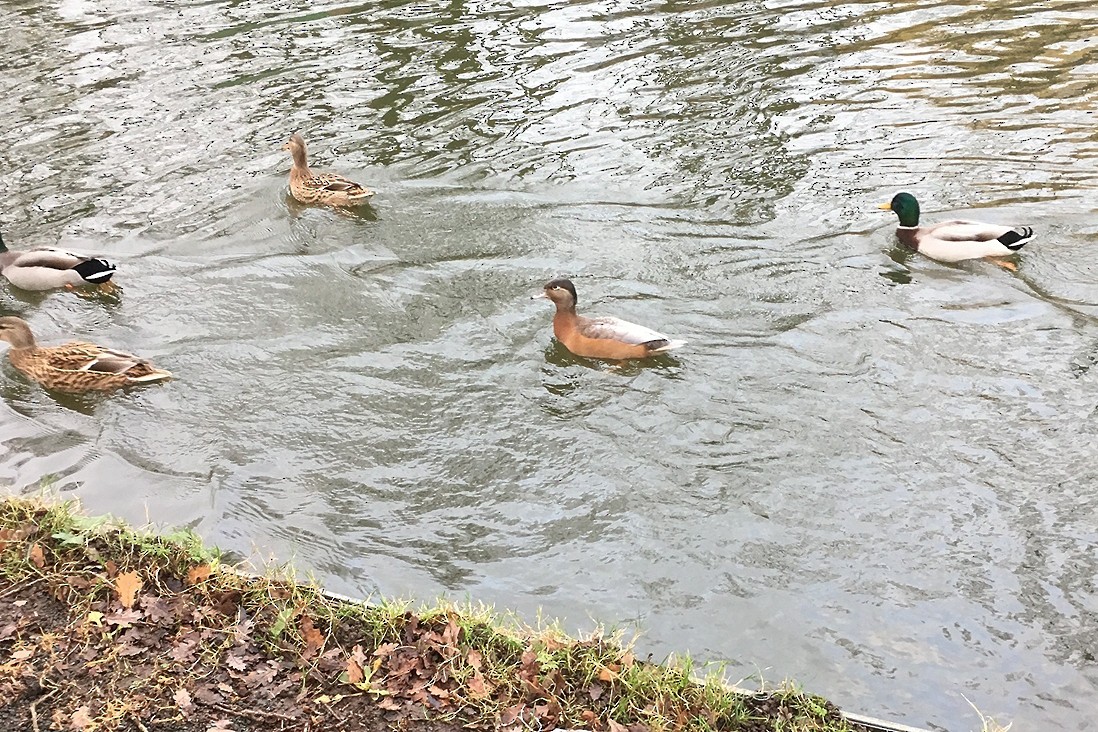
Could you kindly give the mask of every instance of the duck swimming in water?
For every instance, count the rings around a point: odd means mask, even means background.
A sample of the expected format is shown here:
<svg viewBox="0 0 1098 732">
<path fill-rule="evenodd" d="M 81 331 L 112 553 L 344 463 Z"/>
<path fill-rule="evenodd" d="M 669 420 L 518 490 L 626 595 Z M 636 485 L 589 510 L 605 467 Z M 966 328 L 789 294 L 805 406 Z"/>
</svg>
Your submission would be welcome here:
<svg viewBox="0 0 1098 732">
<path fill-rule="evenodd" d="M 1026 226 L 1013 227 L 963 220 L 954 220 L 923 226 L 919 225 L 920 210 L 918 202 L 912 194 L 902 192 L 895 195 L 890 203 L 879 205 L 881 209 L 894 211 L 900 220 L 896 236 L 902 244 L 935 260 L 952 263 L 970 259 L 989 258 L 994 262 L 1009 269 L 1017 269 L 1011 264 L 994 259 L 1013 255 L 1034 237 L 1033 228 Z"/>
<path fill-rule="evenodd" d="M 290 191 L 295 199 L 305 204 L 320 204 L 340 207 L 357 205 L 366 201 L 374 195 L 373 191 L 339 174 L 313 171 L 308 167 L 306 144 L 302 136 L 295 132 L 284 145 L 282 149 L 291 151 L 293 162 L 289 177 Z"/>
<path fill-rule="evenodd" d="M 42 247 L 20 251 L 9 251 L 0 235 L 0 274 L 13 285 L 24 290 L 40 291 L 62 288 L 72 289 L 82 285 L 98 285 L 105 291 L 119 290 L 117 286 L 109 282 L 117 269 L 105 259 L 48 247 Z"/>
<path fill-rule="evenodd" d="M 83 342 L 75 342 L 49 347 L 38 346 L 28 324 L 19 317 L 0 317 L 0 340 L 9 342 L 8 358 L 16 368 L 48 389 L 72 393 L 95 391 L 109 391 L 126 386 L 158 382 L 171 378 L 170 372 L 154 367 L 151 363 L 130 354 Z"/>
<path fill-rule="evenodd" d="M 578 297 L 573 283 L 566 279 L 555 279 L 546 284 L 542 293 L 535 297 L 546 297 L 556 305 L 556 313 L 553 320 L 554 335 L 570 352 L 581 357 L 616 360 L 637 359 L 661 354 L 685 345 L 685 341 L 671 339 L 649 328 L 613 317 L 585 317 L 577 314 L 576 307 Z"/>
</svg>

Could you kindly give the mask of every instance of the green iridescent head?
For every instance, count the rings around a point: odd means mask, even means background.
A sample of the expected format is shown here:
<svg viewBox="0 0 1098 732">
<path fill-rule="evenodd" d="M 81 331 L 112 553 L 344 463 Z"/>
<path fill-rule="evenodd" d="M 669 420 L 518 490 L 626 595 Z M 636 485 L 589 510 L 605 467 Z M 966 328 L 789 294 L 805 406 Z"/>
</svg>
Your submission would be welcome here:
<svg viewBox="0 0 1098 732">
<path fill-rule="evenodd" d="M 882 204 L 878 207 L 884 210 L 892 210 L 898 215 L 900 226 L 914 227 L 918 225 L 920 213 L 919 204 L 914 196 L 906 192 L 902 192 L 895 195 L 889 204 Z"/>
</svg>

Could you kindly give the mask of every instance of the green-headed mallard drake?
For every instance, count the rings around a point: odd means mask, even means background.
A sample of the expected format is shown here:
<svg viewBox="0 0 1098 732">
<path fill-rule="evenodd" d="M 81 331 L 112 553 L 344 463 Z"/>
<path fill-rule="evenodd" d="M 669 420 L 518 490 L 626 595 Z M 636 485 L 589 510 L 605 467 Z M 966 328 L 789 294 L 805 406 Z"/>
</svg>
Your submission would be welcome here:
<svg viewBox="0 0 1098 732">
<path fill-rule="evenodd" d="M 171 378 L 170 372 L 156 368 L 147 361 L 126 353 L 113 350 L 89 343 L 75 342 L 49 347 L 38 346 L 28 324 L 19 317 L 0 317 L 0 339 L 11 344 L 8 353 L 9 360 L 19 370 L 48 389 L 72 393 L 96 391 L 109 391 L 126 386 L 158 382 Z"/>
<path fill-rule="evenodd" d="M 22 289 L 37 291 L 61 288 L 71 289 L 79 285 L 98 285 L 106 291 L 116 290 L 117 286 L 109 282 L 116 269 L 111 263 L 104 259 L 55 248 L 43 247 L 22 251 L 9 251 L 0 235 L 0 274 L 15 286 Z"/>
<path fill-rule="evenodd" d="M 920 209 L 918 202 L 913 195 L 903 192 L 895 195 L 890 203 L 879 205 L 881 209 L 894 211 L 900 220 L 896 235 L 902 244 L 935 260 L 952 263 L 970 259 L 1005 257 L 1014 254 L 1034 237 L 1033 228 L 1026 226 L 1011 227 L 965 220 L 953 220 L 925 226 L 919 226 Z M 1013 270 L 1013 265 L 992 259 L 996 263 Z"/>
<path fill-rule="evenodd" d="M 374 195 L 373 191 L 338 174 L 312 171 L 308 166 L 306 144 L 302 136 L 295 132 L 282 147 L 291 152 L 293 159 L 289 180 L 291 193 L 294 198 L 302 203 L 338 206 L 351 206 L 365 202 Z"/>
<path fill-rule="evenodd" d="M 576 307 L 578 299 L 575 287 L 571 281 L 566 279 L 555 279 L 545 284 L 543 292 L 535 297 L 546 297 L 556 305 L 556 311 L 553 321 L 554 336 L 571 352 L 580 357 L 619 360 L 642 358 L 660 354 L 685 345 L 685 341 L 671 339 L 649 328 L 613 317 L 585 317 L 577 314 Z"/>
</svg>

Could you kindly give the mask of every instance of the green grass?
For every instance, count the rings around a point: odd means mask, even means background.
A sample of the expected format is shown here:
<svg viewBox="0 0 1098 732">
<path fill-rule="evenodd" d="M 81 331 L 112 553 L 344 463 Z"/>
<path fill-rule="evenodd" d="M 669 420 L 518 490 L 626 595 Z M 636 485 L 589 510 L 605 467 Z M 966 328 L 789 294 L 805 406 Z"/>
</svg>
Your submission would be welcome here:
<svg viewBox="0 0 1098 732">
<path fill-rule="evenodd" d="M 621 725 L 642 724 L 653 730 L 753 730 L 843 732 L 857 729 L 826 701 L 788 685 L 754 694 L 739 693 L 726 684 L 720 664 L 698 669 L 688 655 L 660 664 L 635 659 L 632 644 L 616 633 L 572 639 L 554 622 L 538 622 L 535 628 L 482 604 L 441 601 L 416 607 L 410 601 L 381 599 L 371 603 L 353 603 L 329 598 L 314 584 L 296 582 L 292 567 L 268 568 L 262 576 L 244 575 L 222 565 L 222 554 L 207 547 L 190 531 L 155 534 L 109 520 L 85 518 L 74 504 L 11 499 L 0 502 L 0 538 L 5 547 L 0 558 L 0 582 L 7 585 L 42 580 L 64 589 L 66 575 L 104 577 L 82 592 L 68 592 L 67 599 L 77 613 L 93 599 L 114 591 L 105 577 L 123 571 L 138 571 L 148 591 L 167 593 L 185 591 L 212 602 L 231 595 L 254 621 L 267 653 L 309 656 L 308 645 L 346 650 L 361 645 L 367 657 L 383 645 L 406 643 L 410 632 L 455 689 L 456 706 L 438 713 L 469 716 L 470 710 L 484 720 L 497 720 L 516 704 L 543 705 L 561 728 L 606 729 L 610 719 Z M 369 675 L 385 676 L 374 667 L 357 688 L 383 694 Z M 36 545 L 45 561 L 38 567 L 31 554 Z M 490 692 L 478 692 L 474 685 L 483 683 Z"/>
</svg>

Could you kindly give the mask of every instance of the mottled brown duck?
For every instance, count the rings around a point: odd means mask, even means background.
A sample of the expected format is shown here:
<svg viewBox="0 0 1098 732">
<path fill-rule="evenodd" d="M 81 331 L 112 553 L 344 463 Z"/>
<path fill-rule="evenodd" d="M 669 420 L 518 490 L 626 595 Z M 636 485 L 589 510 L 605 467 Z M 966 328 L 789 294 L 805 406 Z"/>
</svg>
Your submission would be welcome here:
<svg viewBox="0 0 1098 732">
<path fill-rule="evenodd" d="M 171 373 L 155 367 L 148 361 L 126 353 L 83 342 L 73 342 L 57 346 L 38 346 L 28 324 L 19 317 L 0 317 L 0 339 L 9 343 L 8 358 L 16 368 L 46 388 L 61 392 L 75 393 L 109 391 L 128 386 L 153 383 L 171 378 Z"/>
<path fill-rule="evenodd" d="M 293 163 L 289 178 L 290 190 L 293 197 L 302 203 L 334 206 L 338 207 L 353 206 L 364 202 L 374 195 L 373 191 L 345 177 L 335 173 L 313 171 L 308 167 L 306 143 L 301 135 L 294 133 L 282 147 L 291 152 Z"/>
</svg>

